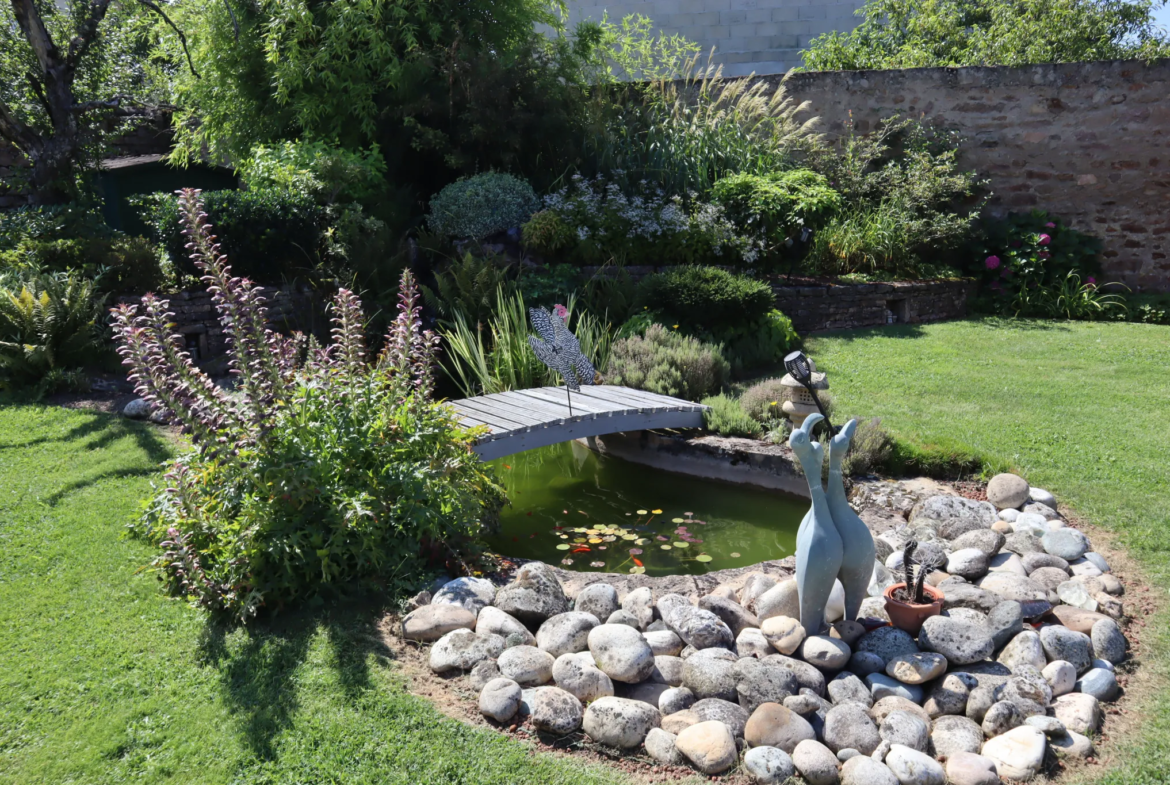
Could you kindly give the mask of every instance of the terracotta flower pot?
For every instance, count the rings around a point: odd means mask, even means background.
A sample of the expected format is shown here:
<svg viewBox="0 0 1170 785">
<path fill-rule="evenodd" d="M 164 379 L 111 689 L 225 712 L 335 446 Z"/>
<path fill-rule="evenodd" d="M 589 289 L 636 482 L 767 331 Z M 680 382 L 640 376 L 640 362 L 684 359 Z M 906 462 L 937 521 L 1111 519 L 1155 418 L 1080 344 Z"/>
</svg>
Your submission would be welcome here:
<svg viewBox="0 0 1170 785">
<path fill-rule="evenodd" d="M 897 583 L 886 588 L 883 594 L 885 601 L 885 608 L 891 620 L 892 625 L 905 631 L 913 636 L 917 636 L 925 620 L 930 617 L 941 614 L 944 597 L 944 593 L 928 585 L 924 585 L 923 590 L 924 594 L 933 601 L 928 604 L 920 604 L 903 602 L 894 598 L 893 593 L 897 590 L 905 587 L 906 583 Z"/>
</svg>

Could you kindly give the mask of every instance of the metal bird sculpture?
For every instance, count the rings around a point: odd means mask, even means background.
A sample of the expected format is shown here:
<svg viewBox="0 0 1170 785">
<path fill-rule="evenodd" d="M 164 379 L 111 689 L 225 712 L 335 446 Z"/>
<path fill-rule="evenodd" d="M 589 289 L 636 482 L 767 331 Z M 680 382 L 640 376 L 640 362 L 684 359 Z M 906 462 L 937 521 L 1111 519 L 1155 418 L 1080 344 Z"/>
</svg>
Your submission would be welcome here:
<svg viewBox="0 0 1170 785">
<path fill-rule="evenodd" d="M 528 335 L 528 341 L 540 361 L 553 371 L 560 374 L 565 381 L 570 417 L 572 413 L 570 391 L 579 391 L 581 384 L 591 385 L 596 372 L 592 364 L 581 352 L 579 341 L 568 329 L 564 321 L 544 308 L 531 308 L 528 313 L 537 335 Z"/>
</svg>

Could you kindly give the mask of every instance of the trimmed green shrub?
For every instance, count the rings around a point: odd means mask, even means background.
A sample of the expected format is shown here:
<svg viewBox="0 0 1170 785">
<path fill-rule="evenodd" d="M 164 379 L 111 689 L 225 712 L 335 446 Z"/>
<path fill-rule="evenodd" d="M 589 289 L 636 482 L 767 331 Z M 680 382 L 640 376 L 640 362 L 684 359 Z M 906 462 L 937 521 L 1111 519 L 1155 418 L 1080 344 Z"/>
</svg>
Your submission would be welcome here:
<svg viewBox="0 0 1170 785">
<path fill-rule="evenodd" d="M 636 302 L 637 307 L 657 312 L 665 324 L 678 325 L 686 330 L 703 329 L 716 333 L 723 328 L 728 328 L 763 317 L 773 309 L 774 295 L 767 283 L 714 267 L 696 266 L 682 266 L 643 278 Z"/>
<path fill-rule="evenodd" d="M 781 419 L 785 417 L 782 411 L 782 405 L 787 396 L 787 388 L 782 385 L 779 378 L 770 378 L 756 383 L 743 392 L 739 400 L 742 409 L 753 419 L 760 423 L 767 423 Z"/>
<path fill-rule="evenodd" d="M 70 381 L 63 373 L 92 362 L 97 345 L 104 300 L 97 294 L 93 282 L 75 273 L 58 273 L 36 276 L 0 285 L 0 387 L 9 388 L 37 387 L 45 383 L 55 387 L 61 381 Z"/>
<path fill-rule="evenodd" d="M 772 309 L 762 316 L 730 327 L 725 327 L 709 334 L 709 339 L 725 346 L 725 353 L 737 375 L 747 370 L 777 363 L 800 341 L 790 319 L 778 309 Z"/>
<path fill-rule="evenodd" d="M 221 251 L 236 260 L 233 266 L 236 274 L 263 283 L 276 283 L 319 266 L 325 249 L 325 234 L 330 213 L 309 194 L 271 189 L 256 189 L 247 191 L 224 190 L 203 192 L 201 198 L 209 220 L 220 233 Z M 187 239 L 183 234 L 177 197 L 171 194 L 155 193 L 131 201 L 138 205 L 143 219 L 151 229 L 152 238 L 166 251 L 177 270 L 186 275 L 198 275 L 198 270 L 190 260 L 186 249 Z"/>
<path fill-rule="evenodd" d="M 24 206 L 10 210 L 0 210 L 0 252 L 17 248 L 23 241 L 92 238 L 109 238 L 118 234 L 105 223 L 99 211 L 86 206 L 75 204 L 49 206 Z"/>
<path fill-rule="evenodd" d="M 695 338 L 682 335 L 659 324 L 653 324 L 641 336 L 635 335 L 616 341 L 613 345 L 606 374 L 607 383 L 626 386 L 695 401 L 719 390 L 726 383 L 730 369 L 718 346 L 704 343 Z"/>
<path fill-rule="evenodd" d="M 710 408 L 704 412 L 704 424 L 707 430 L 726 436 L 733 437 L 758 438 L 763 434 L 764 430 L 760 423 L 747 414 L 735 398 L 721 394 L 717 396 L 704 398 L 701 403 Z"/>
<path fill-rule="evenodd" d="M 860 419 L 848 451 L 842 463 L 842 471 L 845 476 L 871 474 L 887 470 L 893 458 L 895 445 L 893 437 L 883 428 L 880 418 Z"/>
<path fill-rule="evenodd" d="M 714 201 L 722 206 L 730 218 L 741 228 L 765 236 L 770 247 L 774 248 L 799 235 L 803 228 L 813 229 L 824 223 L 841 205 L 841 196 L 829 186 L 829 181 L 822 175 L 804 168 L 762 175 L 740 173 L 716 181 L 713 191 Z"/>
<path fill-rule="evenodd" d="M 539 210 L 521 228 L 524 247 L 533 252 L 544 255 L 550 255 L 568 249 L 576 240 L 573 231 L 554 210 Z"/>
<path fill-rule="evenodd" d="M 159 251 L 144 237 L 120 237 L 112 239 L 101 238 L 42 240 L 26 240 L 13 250 L 0 252 L 0 269 L 7 268 L 19 271 L 38 272 L 59 272 L 75 270 L 90 278 L 97 278 L 97 286 L 104 291 L 123 293 L 141 293 L 159 288 L 165 281 L 165 275 L 160 264 Z"/>
<path fill-rule="evenodd" d="M 540 203 L 533 189 L 527 182 L 505 173 L 489 172 L 462 179 L 448 185 L 431 199 L 427 227 L 433 232 L 457 239 L 481 240 L 489 236 L 522 226 L 539 208 Z"/>
</svg>

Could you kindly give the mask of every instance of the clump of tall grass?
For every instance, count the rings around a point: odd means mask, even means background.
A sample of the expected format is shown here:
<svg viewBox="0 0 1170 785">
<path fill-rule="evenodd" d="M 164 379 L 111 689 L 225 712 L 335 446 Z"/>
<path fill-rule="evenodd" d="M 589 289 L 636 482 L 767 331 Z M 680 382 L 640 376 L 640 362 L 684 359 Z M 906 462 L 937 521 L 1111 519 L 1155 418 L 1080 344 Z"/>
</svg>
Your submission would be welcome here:
<svg viewBox="0 0 1170 785">
<path fill-rule="evenodd" d="M 602 170 L 623 172 L 630 183 L 645 179 L 669 193 L 707 195 L 718 179 L 733 173 L 764 174 L 792 167 L 795 155 L 815 144 L 819 137 L 814 131 L 819 118 L 801 119 L 811 104 L 806 101 L 798 104 L 788 97 L 782 84 L 774 88 L 763 81 L 725 78 L 709 56 L 705 66 L 697 53 L 670 65 L 641 87 L 631 89 L 636 95 L 620 104 L 606 131 L 594 140 L 596 159 Z"/>
<path fill-rule="evenodd" d="M 446 347 L 443 368 L 465 397 L 469 397 L 506 391 L 561 384 L 559 377 L 540 362 L 527 341 L 531 333 L 528 310 L 522 294 L 508 292 L 504 286 L 497 286 L 494 313 L 483 322 L 473 322 L 460 310 L 453 311 L 450 327 L 440 332 Z M 608 363 L 614 333 L 607 320 L 575 307 L 577 298 L 571 296 L 566 306 L 570 330 L 577 336 L 583 354 L 601 371 Z"/>
</svg>

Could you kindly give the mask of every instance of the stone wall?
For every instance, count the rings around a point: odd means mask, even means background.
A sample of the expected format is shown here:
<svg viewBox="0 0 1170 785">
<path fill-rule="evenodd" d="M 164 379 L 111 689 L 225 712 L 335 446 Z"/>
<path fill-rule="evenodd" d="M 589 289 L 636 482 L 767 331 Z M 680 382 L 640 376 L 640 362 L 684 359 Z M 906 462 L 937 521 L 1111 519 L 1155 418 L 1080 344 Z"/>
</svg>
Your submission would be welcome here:
<svg viewBox="0 0 1170 785">
<path fill-rule="evenodd" d="M 198 364 L 220 357 L 227 351 L 227 341 L 210 294 L 205 290 L 195 290 L 160 296 L 169 301 L 169 310 L 174 313 L 173 322 L 176 331 L 185 336 L 187 349 Z M 279 288 L 259 288 L 266 301 L 270 326 L 283 333 L 298 330 L 311 333 L 320 310 L 318 298 L 310 287 L 285 285 Z M 121 297 L 119 303 L 140 304 L 140 297 Z"/>
<path fill-rule="evenodd" d="M 965 316 L 967 300 L 975 291 L 975 283 L 968 281 L 925 281 L 840 285 L 790 286 L 773 285 L 777 307 L 791 319 L 797 331 L 802 334 L 814 331 L 878 326 L 899 323 L 917 323 L 957 318 Z"/>
<path fill-rule="evenodd" d="M 654 28 L 669 34 L 680 34 L 700 45 L 705 58 L 714 46 L 713 61 L 722 65 L 726 76 L 745 76 L 749 74 L 782 74 L 802 63 L 801 52 L 813 38 L 825 32 L 852 30 L 862 19 L 853 13 L 864 4 L 864 0 L 623 0 L 617 4 L 603 0 L 572 0 L 568 3 L 570 27 L 583 19 L 599 20 L 606 15 L 614 24 L 629 14 L 639 14 L 651 18 Z"/>
<path fill-rule="evenodd" d="M 871 131 L 879 120 L 895 115 L 922 118 L 959 132 L 963 140 L 960 164 L 989 178 L 992 194 L 988 207 L 993 214 L 1043 209 L 1082 230 L 1103 238 L 1106 280 L 1122 282 L 1135 289 L 1170 291 L 1170 97 L 1170 59 L 1147 65 L 1137 60 L 1015 67 L 932 68 L 884 71 L 798 73 L 787 81 L 788 92 L 796 99 L 809 101 L 829 135 L 841 135 L 851 115 L 859 131 Z"/>
</svg>

